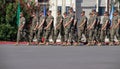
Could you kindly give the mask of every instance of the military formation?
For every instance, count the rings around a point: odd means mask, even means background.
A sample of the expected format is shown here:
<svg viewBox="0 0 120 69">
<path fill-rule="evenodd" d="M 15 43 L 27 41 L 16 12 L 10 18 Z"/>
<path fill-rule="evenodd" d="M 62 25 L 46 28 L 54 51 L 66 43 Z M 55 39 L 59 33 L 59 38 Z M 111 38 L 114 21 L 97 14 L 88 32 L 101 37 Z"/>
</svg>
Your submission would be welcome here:
<svg viewBox="0 0 120 69">
<path fill-rule="evenodd" d="M 104 12 L 104 15 L 102 20 L 98 13 L 94 10 L 92 10 L 89 14 L 89 19 L 86 17 L 85 12 L 86 11 L 82 11 L 80 15 L 81 16 L 79 24 L 75 14 L 76 14 L 71 7 L 70 9 L 69 7 L 69 12 L 64 12 L 62 15 L 60 11 L 57 12 L 56 23 L 54 26 L 54 17 L 51 15 L 52 11 L 48 10 L 47 12 L 47 16 L 45 16 L 43 11 L 42 10 L 38 16 L 40 17 L 38 18 L 35 12 L 32 12 L 32 20 L 31 24 L 29 28 L 29 34 L 24 38 L 28 38 L 28 42 L 27 45 L 29 45 L 33 44 L 33 40 L 36 39 L 35 44 L 39 45 L 43 44 L 47 45 L 51 44 L 58 45 L 57 39 L 61 40 L 59 44 L 62 45 L 68 46 L 73 45 L 75 46 L 83 44 L 88 46 L 99 45 L 99 46 L 104 45 L 118 45 L 120 44 L 119 39 L 120 41 L 120 31 L 119 33 L 120 27 L 120 18 L 119 14 L 117 10 L 114 11 L 112 20 L 110 20 L 109 15 L 110 17 L 109 12 Z M 23 14 L 24 13 L 21 13 L 20 18 L 20 22 L 18 30 L 17 38 L 17 42 L 16 45 L 18 45 L 22 35 L 24 34 L 22 33 L 26 22 L 26 20 Z M 105 42 L 106 36 L 109 40 L 109 43 L 107 43 Z M 83 41 L 83 34 L 86 39 L 86 41 Z M 117 40 L 116 42 L 115 37 L 116 35 Z M 52 38 L 52 42 L 50 41 Z M 59 36 L 60 34 L 60 38 Z"/>
</svg>

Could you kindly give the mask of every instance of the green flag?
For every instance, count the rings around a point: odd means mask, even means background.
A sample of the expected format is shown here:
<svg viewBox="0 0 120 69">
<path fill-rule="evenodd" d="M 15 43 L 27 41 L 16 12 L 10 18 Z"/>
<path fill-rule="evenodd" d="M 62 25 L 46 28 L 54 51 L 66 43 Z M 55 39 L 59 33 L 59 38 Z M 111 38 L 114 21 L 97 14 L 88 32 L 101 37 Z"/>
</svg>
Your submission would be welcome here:
<svg viewBox="0 0 120 69">
<path fill-rule="evenodd" d="M 16 22 L 19 27 L 20 17 L 20 2 L 18 3 L 17 12 L 17 22 Z"/>
</svg>

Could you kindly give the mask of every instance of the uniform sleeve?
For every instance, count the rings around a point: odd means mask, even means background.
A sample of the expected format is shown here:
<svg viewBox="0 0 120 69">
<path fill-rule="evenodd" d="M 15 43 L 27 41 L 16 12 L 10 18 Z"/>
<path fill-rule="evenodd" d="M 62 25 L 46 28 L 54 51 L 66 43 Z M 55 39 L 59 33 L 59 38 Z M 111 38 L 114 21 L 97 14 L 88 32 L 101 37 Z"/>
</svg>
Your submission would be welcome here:
<svg viewBox="0 0 120 69">
<path fill-rule="evenodd" d="M 87 19 L 88 18 L 84 17 L 84 21 L 87 21 Z"/>
<path fill-rule="evenodd" d="M 46 19 L 45 15 L 44 17 L 43 15 L 43 19 Z"/>
<path fill-rule="evenodd" d="M 74 15 L 72 14 L 70 19 L 74 19 Z"/>
<path fill-rule="evenodd" d="M 54 17 L 52 15 L 50 19 L 52 19 L 54 22 Z"/>
</svg>

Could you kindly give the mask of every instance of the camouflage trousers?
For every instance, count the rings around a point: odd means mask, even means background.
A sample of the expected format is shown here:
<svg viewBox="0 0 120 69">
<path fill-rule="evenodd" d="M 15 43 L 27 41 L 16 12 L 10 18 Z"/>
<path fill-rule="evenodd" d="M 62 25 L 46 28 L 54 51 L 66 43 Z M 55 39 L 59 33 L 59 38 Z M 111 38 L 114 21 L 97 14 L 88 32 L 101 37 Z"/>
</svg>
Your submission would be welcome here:
<svg viewBox="0 0 120 69">
<path fill-rule="evenodd" d="M 111 41 L 113 42 L 114 41 L 114 37 L 115 35 L 118 40 L 119 41 L 120 41 L 119 30 L 119 28 L 114 29 L 112 28 L 110 32 Z"/>
<path fill-rule="evenodd" d="M 51 35 L 53 41 L 55 41 L 54 36 L 54 29 L 48 29 L 50 30 L 46 30 L 45 35 L 45 42 L 49 42 L 49 39 Z"/>
<path fill-rule="evenodd" d="M 60 29 L 56 29 L 55 34 L 55 41 L 54 41 L 55 43 L 57 39 L 59 34 L 60 34 L 61 38 L 61 42 L 64 42 L 65 41 L 64 34 L 65 34 L 64 30 Z"/>
<path fill-rule="evenodd" d="M 18 43 L 21 39 L 27 41 L 29 40 L 28 34 L 29 35 L 28 31 L 25 29 L 18 31 L 17 36 L 17 41 Z"/>
<path fill-rule="evenodd" d="M 30 44 L 32 42 L 34 38 L 37 38 L 37 33 L 36 35 L 37 31 L 38 30 L 30 30 L 29 41 Z"/>
<path fill-rule="evenodd" d="M 73 27 L 69 28 L 65 28 L 65 41 L 68 42 L 68 41 L 71 42 L 78 42 L 78 33 L 77 29 L 76 29 Z"/>
<path fill-rule="evenodd" d="M 70 29 L 69 28 L 65 28 L 65 42 L 68 42 L 69 41 L 70 33 Z"/>
<path fill-rule="evenodd" d="M 83 29 L 79 29 L 79 33 L 78 37 L 79 35 L 78 41 L 81 42 L 82 36 L 82 34 L 84 34 L 86 38 L 85 30 Z"/>
<path fill-rule="evenodd" d="M 42 29 L 38 29 L 37 36 L 37 40 L 38 42 L 42 42 L 42 37 L 45 37 L 45 31 L 46 31 L 43 27 Z"/>
<path fill-rule="evenodd" d="M 102 28 L 96 28 L 94 31 L 93 38 L 94 40 L 99 42 L 100 41 L 101 29 Z"/>
</svg>

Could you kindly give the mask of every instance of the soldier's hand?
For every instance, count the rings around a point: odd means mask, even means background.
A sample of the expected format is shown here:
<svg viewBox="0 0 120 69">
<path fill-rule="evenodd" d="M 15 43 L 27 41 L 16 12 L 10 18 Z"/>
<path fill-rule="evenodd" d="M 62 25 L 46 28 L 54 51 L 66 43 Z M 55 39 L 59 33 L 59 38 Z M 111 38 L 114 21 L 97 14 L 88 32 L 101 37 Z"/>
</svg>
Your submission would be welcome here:
<svg viewBox="0 0 120 69">
<path fill-rule="evenodd" d="M 112 29 L 112 26 L 110 26 L 110 29 Z"/>
<path fill-rule="evenodd" d="M 104 28 L 100 29 L 103 30 L 104 30 Z"/>
<path fill-rule="evenodd" d="M 21 31 L 21 28 L 19 28 L 18 31 Z"/>
<path fill-rule="evenodd" d="M 47 27 L 43 28 L 46 29 L 47 29 Z"/>
<path fill-rule="evenodd" d="M 66 25 L 66 23 L 64 27 L 68 26 Z"/>
<path fill-rule="evenodd" d="M 90 31 L 92 28 L 93 27 L 89 27 Z"/>
<path fill-rule="evenodd" d="M 33 29 L 36 30 L 36 28 Z"/>
</svg>

